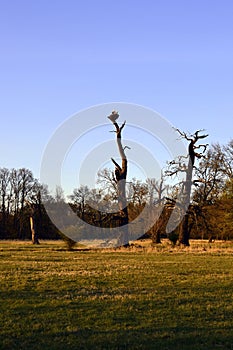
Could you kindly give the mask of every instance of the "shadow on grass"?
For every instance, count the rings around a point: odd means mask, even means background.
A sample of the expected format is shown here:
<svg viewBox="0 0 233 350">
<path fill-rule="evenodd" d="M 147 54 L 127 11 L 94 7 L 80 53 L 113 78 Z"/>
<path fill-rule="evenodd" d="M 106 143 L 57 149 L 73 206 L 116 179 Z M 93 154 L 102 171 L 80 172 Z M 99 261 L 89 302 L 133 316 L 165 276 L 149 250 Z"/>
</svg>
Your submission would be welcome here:
<svg viewBox="0 0 233 350">
<path fill-rule="evenodd" d="M 131 329 L 112 330 L 107 331 L 100 329 L 96 329 L 82 328 L 50 333 L 45 331 L 38 330 L 27 336 L 27 334 L 23 334 L 13 337 L 3 339 L 2 345 L 1 349 L 8 350 L 22 349 L 27 350 L 31 349 L 38 350 L 63 350 L 100 349 L 119 350 L 123 349 L 132 350 L 142 349 L 171 350 L 201 350 L 214 349 L 233 350 L 233 338 L 229 329 L 212 329 L 212 335 L 209 334 L 209 330 L 204 328 L 199 332 L 195 329 L 188 328 L 178 329 L 156 330 L 144 328 Z"/>
</svg>

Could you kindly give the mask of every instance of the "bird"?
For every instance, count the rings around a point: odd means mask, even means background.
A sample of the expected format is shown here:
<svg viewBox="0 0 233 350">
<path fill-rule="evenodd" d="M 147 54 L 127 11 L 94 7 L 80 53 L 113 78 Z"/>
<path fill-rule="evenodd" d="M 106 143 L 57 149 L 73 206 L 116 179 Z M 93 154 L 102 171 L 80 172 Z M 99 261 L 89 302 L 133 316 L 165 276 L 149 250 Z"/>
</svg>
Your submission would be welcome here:
<svg viewBox="0 0 233 350">
<path fill-rule="evenodd" d="M 111 115 L 108 116 L 108 117 L 112 122 L 113 123 L 117 122 L 116 121 L 119 117 L 119 115 L 117 111 L 112 111 Z"/>
</svg>

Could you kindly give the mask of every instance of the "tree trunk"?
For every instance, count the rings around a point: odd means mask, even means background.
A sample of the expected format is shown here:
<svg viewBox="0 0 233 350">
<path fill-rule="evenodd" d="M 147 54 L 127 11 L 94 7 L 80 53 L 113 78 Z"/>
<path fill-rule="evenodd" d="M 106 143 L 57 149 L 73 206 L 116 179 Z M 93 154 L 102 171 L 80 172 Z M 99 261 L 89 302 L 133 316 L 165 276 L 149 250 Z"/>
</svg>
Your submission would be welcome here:
<svg viewBox="0 0 233 350">
<path fill-rule="evenodd" d="M 186 246 L 190 246 L 189 239 L 189 215 L 190 214 L 186 213 L 180 225 L 179 238 L 179 244 L 185 245 Z"/>
<path fill-rule="evenodd" d="M 189 208 L 191 193 L 192 181 L 193 163 L 194 165 L 195 156 L 194 155 L 190 153 L 190 149 L 189 151 L 189 155 L 190 157 L 186 174 L 186 179 L 184 185 L 184 190 L 183 201 L 181 209 L 181 214 L 183 218 L 179 229 L 179 244 L 186 245 L 184 246 L 189 246 L 189 215 L 188 208 Z"/>
<path fill-rule="evenodd" d="M 116 169 L 115 175 L 117 182 L 118 197 L 119 215 L 119 228 L 120 234 L 119 238 L 118 243 L 121 246 L 128 246 L 129 244 L 128 231 L 128 212 L 126 194 L 126 186 L 127 164 L 127 160 L 123 158 L 122 163 L 122 167 L 120 172 Z"/>
<path fill-rule="evenodd" d="M 150 215 L 150 220 L 155 223 L 151 230 L 152 234 L 151 235 L 152 239 L 152 243 L 155 244 L 160 244 L 161 242 L 161 233 L 163 229 L 164 219 L 164 209 L 161 213 L 158 219 L 157 215 L 155 215 L 154 210 L 155 212 L 155 208 L 151 208 Z"/>
<path fill-rule="evenodd" d="M 31 217 L 30 215 L 30 224 L 32 239 L 32 244 L 39 244 L 39 241 L 38 234 L 35 222 L 32 215 Z"/>
<path fill-rule="evenodd" d="M 36 210 L 35 205 L 32 205 L 31 210 L 30 220 L 30 224 L 32 240 L 32 244 L 39 244 L 39 236 L 37 220 L 36 215 Z"/>
<path fill-rule="evenodd" d="M 157 229 L 154 233 L 153 231 L 152 242 L 152 243 L 157 244 L 161 244 L 161 233 L 159 229 Z"/>
</svg>

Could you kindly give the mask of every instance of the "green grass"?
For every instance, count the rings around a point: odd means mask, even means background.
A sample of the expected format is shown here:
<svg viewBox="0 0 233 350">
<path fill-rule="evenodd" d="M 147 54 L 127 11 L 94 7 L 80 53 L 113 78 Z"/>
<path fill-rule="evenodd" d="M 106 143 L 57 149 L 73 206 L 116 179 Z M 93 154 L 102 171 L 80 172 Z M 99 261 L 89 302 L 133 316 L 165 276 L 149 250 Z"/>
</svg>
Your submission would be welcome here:
<svg viewBox="0 0 233 350">
<path fill-rule="evenodd" d="M 0 242 L 0 274 L 1 278 L 0 293 L 0 349 L 66 350 L 73 349 L 158 349 L 196 350 L 233 349 L 233 262 L 232 245 L 209 249 L 209 246 L 199 248 L 193 251 L 165 248 L 124 250 L 120 251 L 66 251 L 62 242 L 43 242 L 38 247 L 26 242 Z"/>
</svg>

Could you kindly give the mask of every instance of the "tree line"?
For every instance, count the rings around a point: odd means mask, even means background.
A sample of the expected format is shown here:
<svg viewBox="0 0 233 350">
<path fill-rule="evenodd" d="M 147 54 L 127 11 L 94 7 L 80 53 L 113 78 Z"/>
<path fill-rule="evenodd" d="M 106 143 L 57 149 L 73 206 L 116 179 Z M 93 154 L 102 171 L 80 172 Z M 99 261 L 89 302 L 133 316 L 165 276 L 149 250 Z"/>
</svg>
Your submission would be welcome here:
<svg viewBox="0 0 233 350">
<path fill-rule="evenodd" d="M 30 218 L 34 217 L 34 229 L 39 232 L 40 239 L 54 239 L 60 237 L 56 229 L 48 217 L 42 203 L 41 197 L 47 200 L 54 200 L 45 185 L 41 185 L 37 179 L 33 175 L 32 171 L 26 168 L 14 169 L 0 168 L 0 239 L 30 239 L 32 235 L 32 226 L 30 222 Z"/>
<path fill-rule="evenodd" d="M 147 219 L 154 224 L 146 231 L 146 236 L 151 237 L 154 243 L 160 243 L 162 237 L 169 237 L 174 244 L 178 242 L 188 246 L 190 238 L 199 238 L 212 240 L 217 239 L 229 240 L 233 238 L 233 139 L 226 145 L 215 144 L 198 152 L 194 141 L 192 150 L 197 160 L 191 159 L 185 164 L 182 159 L 190 155 L 190 145 L 197 137 L 204 136 L 200 133 L 189 135 L 179 132 L 181 137 L 185 138 L 189 145 L 187 155 L 183 155 L 178 159 L 170 161 L 159 179 L 151 178 L 144 181 L 135 178 L 125 182 L 128 221 L 132 222 L 142 211 L 146 205 L 151 209 L 139 225 L 143 234 Z M 31 239 L 33 229 L 36 236 L 33 243 L 38 243 L 38 239 L 56 239 L 64 237 L 64 233 L 60 232 L 47 215 L 43 202 L 49 202 L 55 206 L 59 203 L 67 201 L 73 212 L 83 220 L 94 226 L 105 227 L 122 227 L 122 218 L 118 210 L 119 190 L 115 171 L 106 168 L 99 171 L 96 188 L 92 189 L 85 185 L 75 188 L 66 200 L 62 189 L 57 187 L 55 195 L 50 194 L 46 185 L 40 184 L 29 169 L 14 169 L 0 168 L 0 239 Z M 185 216 L 181 224 L 169 230 L 167 229 L 171 215 L 179 221 L 181 215 Z M 176 183 L 176 175 L 182 171 L 185 175 L 183 181 Z M 72 225 L 66 229 L 68 235 L 75 229 Z M 180 204 L 180 193 L 187 198 L 183 200 L 184 206 Z M 190 194 L 188 206 L 185 201 Z M 176 184 L 171 185 L 171 177 Z M 189 170 L 189 164 L 193 166 Z"/>
</svg>

